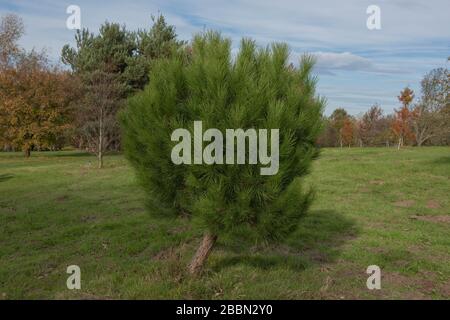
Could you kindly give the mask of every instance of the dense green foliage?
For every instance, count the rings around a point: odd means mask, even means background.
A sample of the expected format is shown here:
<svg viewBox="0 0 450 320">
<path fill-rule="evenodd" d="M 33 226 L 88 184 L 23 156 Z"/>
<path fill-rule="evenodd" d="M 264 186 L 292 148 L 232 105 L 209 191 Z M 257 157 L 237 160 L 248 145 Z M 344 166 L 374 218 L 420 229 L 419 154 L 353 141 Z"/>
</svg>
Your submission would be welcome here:
<svg viewBox="0 0 450 320">
<path fill-rule="evenodd" d="M 194 222 L 210 232 L 219 235 L 246 235 L 261 239 L 277 239 L 288 234 L 298 225 L 298 220 L 307 210 L 312 198 L 312 193 L 303 191 L 301 185 L 302 176 L 308 173 L 311 162 L 319 153 L 314 143 L 320 130 L 323 101 L 315 95 L 315 78 L 311 76 L 312 58 L 304 56 L 298 69 L 288 63 L 289 50 L 285 44 L 274 44 L 267 48 L 258 48 L 252 40 L 243 40 L 239 52 L 234 59 L 231 54 L 231 42 L 213 31 L 193 37 L 191 55 L 179 54 L 167 59 L 162 59 L 154 65 L 152 80 L 146 90 L 129 101 L 128 107 L 121 117 L 124 131 L 124 148 L 127 156 L 136 170 L 138 177 L 146 192 L 149 206 L 154 213 L 190 214 Z M 193 132 L 193 120 L 202 120 L 204 129 L 216 128 L 223 132 L 227 129 L 280 129 L 280 171 L 274 176 L 261 176 L 258 165 L 174 165 L 171 160 L 171 150 L 175 143 L 170 140 L 172 131 L 183 127 Z"/>
<path fill-rule="evenodd" d="M 79 148 L 95 152 L 99 159 L 99 167 L 102 166 L 102 156 L 107 150 L 120 150 L 120 132 L 117 120 L 117 113 L 123 105 L 123 100 L 144 88 L 149 81 L 150 71 L 153 61 L 158 58 L 166 57 L 173 51 L 184 43 L 176 39 L 175 27 L 166 24 L 164 17 L 160 15 L 156 18 L 152 16 L 153 26 L 148 30 L 128 31 L 125 26 L 114 23 L 105 22 L 100 28 L 98 34 L 93 34 L 87 29 L 79 30 L 75 36 L 76 46 L 72 47 L 65 45 L 62 51 L 62 61 L 71 68 L 74 77 L 78 79 L 80 84 L 80 98 L 78 102 L 79 110 L 76 114 L 75 125 L 76 129 L 72 135 L 72 143 Z"/>
<path fill-rule="evenodd" d="M 74 73 L 81 76 L 87 76 L 91 73 L 100 71 L 120 75 L 119 79 L 128 90 L 123 94 L 129 94 L 143 88 L 149 82 L 149 73 L 153 59 L 169 56 L 174 48 L 180 47 L 184 43 L 177 40 L 174 26 L 167 25 L 164 16 L 160 15 L 156 18 L 152 16 L 153 24 L 149 30 L 128 31 L 126 27 L 119 24 L 106 22 L 100 26 L 99 32 L 95 35 L 87 29 L 79 30 L 75 36 L 76 44 L 75 48 L 65 45 L 62 50 L 62 62 L 71 67 Z"/>
</svg>

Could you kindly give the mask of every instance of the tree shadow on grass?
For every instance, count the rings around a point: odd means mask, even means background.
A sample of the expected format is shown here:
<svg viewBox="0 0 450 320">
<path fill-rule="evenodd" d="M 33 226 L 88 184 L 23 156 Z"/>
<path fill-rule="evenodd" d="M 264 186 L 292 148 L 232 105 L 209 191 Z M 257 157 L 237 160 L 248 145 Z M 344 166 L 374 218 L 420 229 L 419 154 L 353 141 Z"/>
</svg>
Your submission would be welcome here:
<svg viewBox="0 0 450 320">
<path fill-rule="evenodd" d="M 237 265 L 245 265 L 265 270 L 273 268 L 286 267 L 296 271 L 306 270 L 305 269 L 314 265 L 321 265 L 330 263 L 336 260 L 339 256 L 341 251 L 341 247 L 348 241 L 356 237 L 358 233 L 354 221 L 334 211 L 329 210 L 312 211 L 300 221 L 298 230 L 281 244 L 274 246 L 243 248 L 240 253 L 232 252 L 223 248 L 226 252 L 224 257 L 220 257 L 214 260 L 211 266 L 214 271 L 218 271 L 225 268 Z"/>
<path fill-rule="evenodd" d="M 450 165 L 450 156 L 443 156 L 445 157 L 440 157 L 434 160 L 433 162 L 434 164 L 443 165 Z"/>
<path fill-rule="evenodd" d="M 60 152 L 48 154 L 49 157 L 63 158 L 66 157 L 96 157 L 95 153 L 91 153 L 86 151 L 64 151 Z M 121 156 L 122 154 L 121 152 L 115 151 L 109 151 L 104 153 L 104 156 L 112 157 L 117 156 Z"/>
<path fill-rule="evenodd" d="M 0 174 L 0 182 L 3 182 L 8 180 L 14 177 L 14 175 L 10 174 Z"/>
<path fill-rule="evenodd" d="M 67 152 L 61 152 L 47 155 L 50 157 L 64 158 L 65 157 L 85 157 L 94 156 L 91 153 L 82 151 L 71 151 Z"/>
</svg>

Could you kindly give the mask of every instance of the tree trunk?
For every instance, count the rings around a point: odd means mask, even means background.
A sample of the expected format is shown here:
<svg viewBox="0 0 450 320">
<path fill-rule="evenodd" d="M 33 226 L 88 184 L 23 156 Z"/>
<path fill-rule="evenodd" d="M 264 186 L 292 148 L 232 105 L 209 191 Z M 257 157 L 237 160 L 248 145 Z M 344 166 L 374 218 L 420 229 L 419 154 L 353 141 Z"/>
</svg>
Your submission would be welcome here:
<svg viewBox="0 0 450 320">
<path fill-rule="evenodd" d="M 100 170 L 103 166 L 103 154 L 101 150 L 100 149 L 98 156 L 98 167 Z"/>
<path fill-rule="evenodd" d="M 203 266 L 207 259 L 217 239 L 217 236 L 206 233 L 203 238 L 201 243 L 196 252 L 188 267 L 189 273 L 194 275 L 199 273 L 202 270 Z"/>
<path fill-rule="evenodd" d="M 31 155 L 31 149 L 29 148 L 27 148 L 24 152 L 26 158 L 29 158 Z"/>
<path fill-rule="evenodd" d="M 398 145 L 398 149 L 399 151 L 402 146 L 403 144 L 403 139 L 401 136 L 399 139 Z"/>
<path fill-rule="evenodd" d="M 100 170 L 103 166 L 103 111 L 101 108 L 100 112 L 99 127 L 99 133 L 98 152 L 98 167 Z"/>
</svg>

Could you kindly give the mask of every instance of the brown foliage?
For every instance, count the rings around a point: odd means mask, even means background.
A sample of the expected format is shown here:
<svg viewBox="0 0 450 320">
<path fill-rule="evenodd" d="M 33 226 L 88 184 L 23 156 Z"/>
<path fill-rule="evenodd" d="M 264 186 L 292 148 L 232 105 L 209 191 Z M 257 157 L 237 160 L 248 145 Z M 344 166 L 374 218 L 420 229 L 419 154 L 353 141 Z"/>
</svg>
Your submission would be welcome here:
<svg viewBox="0 0 450 320">
<path fill-rule="evenodd" d="M 349 117 L 348 117 L 344 120 L 343 125 L 343 126 L 341 130 L 342 140 L 344 145 L 348 145 L 350 147 L 353 141 L 354 135 L 354 127 L 353 123 Z"/>
<path fill-rule="evenodd" d="M 412 125 L 412 120 L 414 117 L 414 112 L 409 109 L 409 105 L 410 105 L 414 98 L 414 92 L 410 89 L 407 86 L 401 93 L 398 97 L 399 101 L 402 103 L 402 107 L 398 110 L 395 110 L 395 116 L 394 120 L 392 124 L 392 130 L 394 134 L 398 137 L 398 148 L 402 147 L 406 141 L 414 139 L 414 134 L 411 127 Z"/>
<path fill-rule="evenodd" d="M 73 99 L 73 90 L 71 90 L 71 80 L 68 74 L 57 69 L 49 67 L 44 60 L 33 52 L 19 61 L 16 66 L 5 69 L 0 74 L 0 142 L 5 146 L 16 149 L 22 149 L 27 156 L 32 149 L 57 149 L 62 147 L 64 133 L 70 128 L 71 116 L 70 104 Z"/>
</svg>

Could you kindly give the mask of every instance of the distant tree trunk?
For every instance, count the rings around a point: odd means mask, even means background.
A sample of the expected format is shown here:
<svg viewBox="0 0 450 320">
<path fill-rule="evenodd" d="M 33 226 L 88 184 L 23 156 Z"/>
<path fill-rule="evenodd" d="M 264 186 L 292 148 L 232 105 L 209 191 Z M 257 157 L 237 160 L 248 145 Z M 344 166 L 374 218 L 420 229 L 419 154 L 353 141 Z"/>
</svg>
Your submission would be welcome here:
<svg viewBox="0 0 450 320">
<path fill-rule="evenodd" d="M 103 111 L 104 110 L 100 109 L 99 128 L 99 132 L 98 151 L 98 167 L 100 170 L 103 166 L 103 138 L 104 140 L 103 133 Z"/>
<path fill-rule="evenodd" d="M 423 131 L 416 135 L 416 142 L 418 147 L 420 147 L 428 140 L 434 136 L 433 134 L 429 134 L 427 135 L 425 134 L 425 130 L 423 130 Z"/>
<path fill-rule="evenodd" d="M 398 150 L 400 150 L 400 149 L 403 145 L 403 138 L 401 135 L 399 138 L 398 146 Z"/>
<path fill-rule="evenodd" d="M 217 236 L 206 233 L 203 238 L 201 243 L 189 265 L 188 269 L 190 274 L 196 275 L 202 270 L 203 266 L 207 259 L 217 239 Z"/>
<path fill-rule="evenodd" d="M 101 150 L 101 146 L 98 154 L 98 167 L 100 170 L 103 166 L 103 151 Z"/>
<path fill-rule="evenodd" d="M 27 147 L 24 151 L 24 154 L 26 158 L 29 158 L 31 155 L 31 148 Z"/>
</svg>

